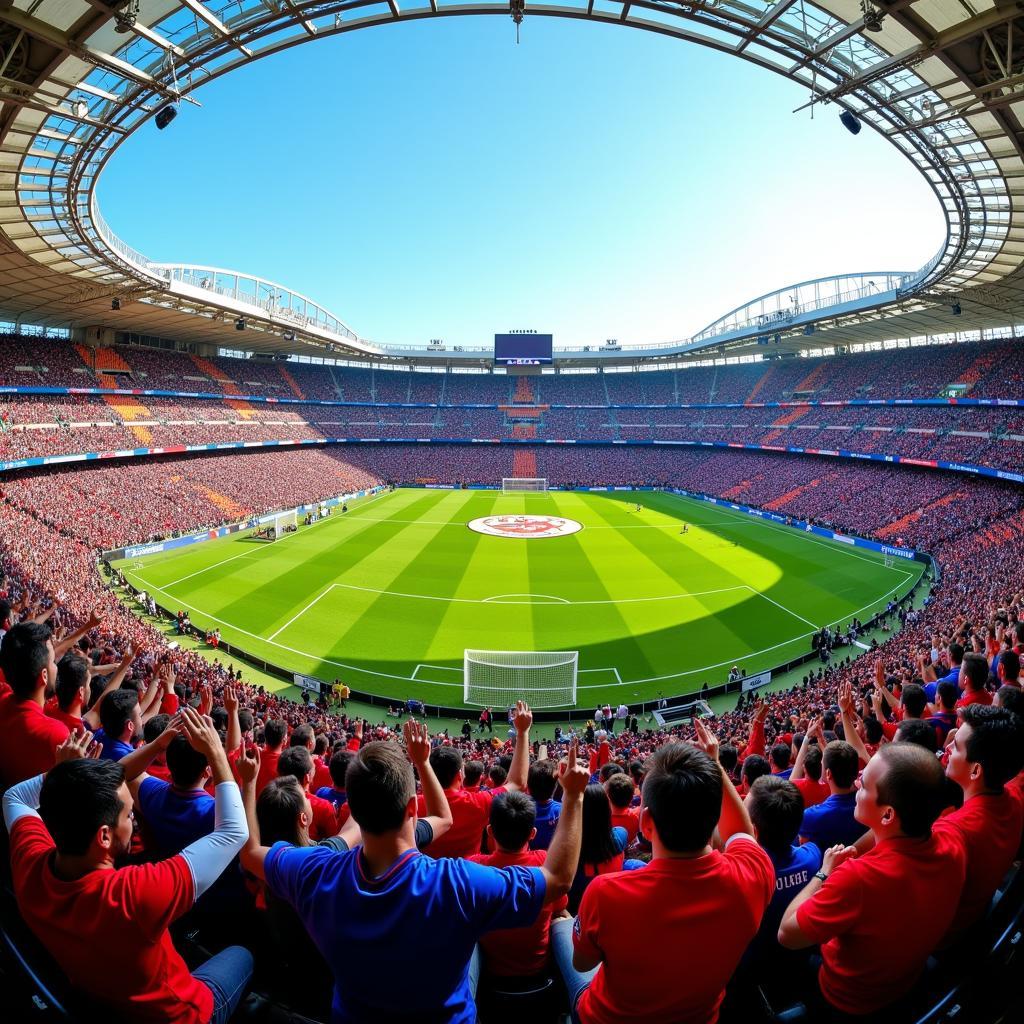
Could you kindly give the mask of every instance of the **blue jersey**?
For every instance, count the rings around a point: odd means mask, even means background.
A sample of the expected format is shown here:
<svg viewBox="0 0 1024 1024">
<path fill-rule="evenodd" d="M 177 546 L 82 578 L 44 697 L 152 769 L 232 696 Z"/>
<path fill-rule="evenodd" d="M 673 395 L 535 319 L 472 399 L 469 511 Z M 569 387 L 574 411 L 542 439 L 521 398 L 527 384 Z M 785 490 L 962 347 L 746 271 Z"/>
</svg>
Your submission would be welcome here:
<svg viewBox="0 0 1024 1024">
<path fill-rule="evenodd" d="M 544 901 L 546 886 L 541 870 L 516 866 L 498 869 L 451 858 L 431 858 L 409 850 L 380 877 L 370 877 L 360 848 L 338 853 L 323 847 L 296 848 L 281 842 L 273 846 L 265 861 L 266 882 L 274 894 L 292 904 L 331 970 L 335 981 L 332 1015 L 333 1024 L 354 1024 L 365 1021 L 409 1021 L 418 1024 L 475 1024 L 476 1010 L 468 982 L 469 959 L 480 935 L 491 930 L 519 927 L 533 923 Z"/>
<path fill-rule="evenodd" d="M 341 807 L 347 803 L 347 795 L 346 791 L 337 790 L 332 786 L 324 786 L 316 790 L 316 796 L 322 799 L 329 801 L 337 812 Z"/>
<path fill-rule="evenodd" d="M 535 826 L 537 834 L 530 843 L 530 849 L 539 850 L 547 850 L 555 832 L 560 815 L 562 805 L 559 801 L 549 800 L 547 802 L 536 802 L 536 811 Z"/>
<path fill-rule="evenodd" d="M 831 795 L 826 801 L 805 810 L 799 834 L 805 842 L 813 842 L 823 850 L 836 844 L 852 845 L 867 831 L 866 827 L 857 822 L 854 816 L 856 797 L 855 793 Z"/>
<path fill-rule="evenodd" d="M 144 820 L 146 837 L 161 857 L 174 856 L 197 839 L 213 832 L 215 827 L 215 799 L 203 790 L 179 791 L 165 781 L 152 777 L 145 778 L 139 788 L 139 809 Z"/>
</svg>

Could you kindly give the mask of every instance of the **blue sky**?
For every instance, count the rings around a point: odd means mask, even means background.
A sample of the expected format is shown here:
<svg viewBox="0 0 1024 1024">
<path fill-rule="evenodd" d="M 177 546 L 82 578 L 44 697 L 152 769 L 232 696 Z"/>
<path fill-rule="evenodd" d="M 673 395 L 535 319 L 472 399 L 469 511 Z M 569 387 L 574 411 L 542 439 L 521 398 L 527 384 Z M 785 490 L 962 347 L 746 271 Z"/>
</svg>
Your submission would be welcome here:
<svg viewBox="0 0 1024 1024">
<path fill-rule="evenodd" d="M 382 27 L 306 44 L 228 75 L 195 93 L 201 108 L 186 104 L 166 132 L 147 124 L 111 161 L 98 186 L 101 207 L 115 232 L 152 259 L 212 265 L 257 274 L 309 295 L 374 341 L 409 345 L 439 336 L 451 344 L 488 343 L 494 333 L 522 327 L 554 332 L 555 343 L 654 342 L 686 337 L 751 297 L 804 279 L 859 270 L 915 270 L 938 249 L 944 229 L 939 206 L 923 179 L 897 151 L 869 130 L 851 137 L 832 108 L 793 114 L 807 94 L 779 76 L 701 47 L 634 30 L 528 15 L 518 47 L 510 18 L 448 18 Z"/>
</svg>

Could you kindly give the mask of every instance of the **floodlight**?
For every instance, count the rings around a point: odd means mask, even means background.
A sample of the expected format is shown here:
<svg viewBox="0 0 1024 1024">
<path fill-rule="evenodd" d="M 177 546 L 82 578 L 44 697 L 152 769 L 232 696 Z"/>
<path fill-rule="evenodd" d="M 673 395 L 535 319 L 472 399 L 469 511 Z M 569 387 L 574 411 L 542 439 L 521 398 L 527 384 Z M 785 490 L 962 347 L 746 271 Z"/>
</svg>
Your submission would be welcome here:
<svg viewBox="0 0 1024 1024">
<path fill-rule="evenodd" d="M 159 110 L 155 117 L 155 121 L 156 127 L 160 130 L 165 129 L 174 119 L 177 115 L 177 108 L 175 104 L 168 104 Z"/>
<path fill-rule="evenodd" d="M 840 113 L 840 121 L 851 134 L 855 135 L 859 134 L 862 126 L 858 117 L 851 111 L 845 110 Z"/>
<path fill-rule="evenodd" d="M 111 309 L 114 311 L 119 311 L 121 308 L 121 302 L 119 298 L 116 297 L 111 300 Z"/>
<path fill-rule="evenodd" d="M 244 318 L 240 317 L 235 320 L 235 329 L 238 331 L 242 331 L 246 329 L 246 322 Z"/>
<path fill-rule="evenodd" d="M 961 305 L 958 301 L 951 304 L 951 310 L 953 314 L 959 316 L 962 312 Z"/>
</svg>

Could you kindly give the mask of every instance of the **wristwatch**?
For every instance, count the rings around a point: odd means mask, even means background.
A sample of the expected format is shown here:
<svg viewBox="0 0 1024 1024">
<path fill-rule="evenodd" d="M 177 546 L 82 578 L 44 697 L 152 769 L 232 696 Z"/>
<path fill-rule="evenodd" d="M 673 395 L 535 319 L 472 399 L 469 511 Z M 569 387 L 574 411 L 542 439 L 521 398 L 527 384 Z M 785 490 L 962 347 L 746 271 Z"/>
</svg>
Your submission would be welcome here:
<svg viewBox="0 0 1024 1024">
<path fill-rule="evenodd" d="M 828 876 L 823 870 L 818 870 L 813 877 L 823 882 L 827 880 Z"/>
</svg>

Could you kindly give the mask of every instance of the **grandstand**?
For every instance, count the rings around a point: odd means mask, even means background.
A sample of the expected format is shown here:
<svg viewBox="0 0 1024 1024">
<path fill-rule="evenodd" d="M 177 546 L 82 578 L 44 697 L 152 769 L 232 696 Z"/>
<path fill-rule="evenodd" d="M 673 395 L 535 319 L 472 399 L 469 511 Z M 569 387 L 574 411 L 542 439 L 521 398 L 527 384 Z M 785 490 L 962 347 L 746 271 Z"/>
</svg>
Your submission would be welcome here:
<svg viewBox="0 0 1024 1024">
<path fill-rule="evenodd" d="M 555 1022 L 993 1024 L 1018 1020 L 1024 908 L 1024 711 L 1019 668 L 1024 645 L 1024 275 L 1021 17 L 1017 5 L 892 2 L 461 4 L 266 3 L 18 1 L 0 7 L 0 667 L 0 980 L 10 1021 L 279 1022 L 364 1021 Z M 95 186 L 110 155 L 152 119 L 164 128 L 202 83 L 302 41 L 385 23 L 492 13 L 584 19 L 706 44 L 784 75 L 854 133 L 867 126 L 905 154 L 936 195 L 946 224 L 941 248 L 919 269 L 851 273 L 798 282 L 748 300 L 684 339 L 654 344 L 551 346 L 529 331 L 522 352 L 498 366 L 491 346 L 378 344 L 306 294 L 246 272 L 152 260 L 115 235 L 100 213 Z"/>
</svg>

